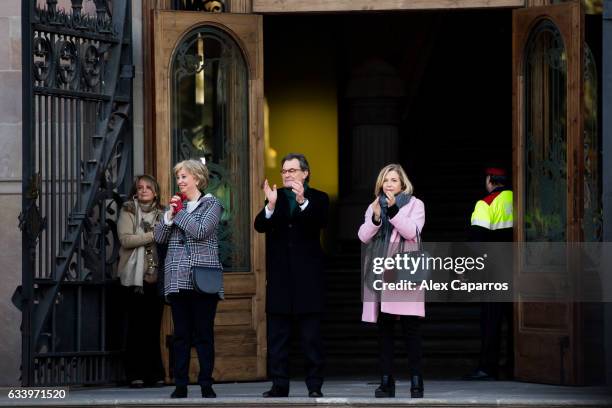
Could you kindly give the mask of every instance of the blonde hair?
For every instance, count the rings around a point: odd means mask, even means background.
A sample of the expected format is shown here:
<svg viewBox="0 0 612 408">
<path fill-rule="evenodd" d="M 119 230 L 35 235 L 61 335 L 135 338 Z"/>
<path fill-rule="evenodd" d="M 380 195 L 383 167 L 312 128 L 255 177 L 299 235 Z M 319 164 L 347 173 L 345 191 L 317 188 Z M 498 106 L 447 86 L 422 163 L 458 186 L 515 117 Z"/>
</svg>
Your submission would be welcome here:
<svg viewBox="0 0 612 408">
<path fill-rule="evenodd" d="M 189 159 L 180 162 L 175 165 L 173 169 L 175 175 L 177 175 L 179 171 L 184 170 L 191 174 L 197 181 L 197 185 L 199 190 L 204 190 L 208 186 L 209 176 L 209 172 L 205 164 L 198 160 L 193 159 Z"/>
<path fill-rule="evenodd" d="M 397 164 L 389 164 L 381 169 L 379 174 L 375 185 L 374 192 L 376 198 L 382 191 L 384 179 L 390 171 L 396 171 L 399 176 L 401 184 L 401 191 L 405 193 L 412 194 L 413 192 L 413 186 L 404 170 L 401 165 Z"/>
</svg>

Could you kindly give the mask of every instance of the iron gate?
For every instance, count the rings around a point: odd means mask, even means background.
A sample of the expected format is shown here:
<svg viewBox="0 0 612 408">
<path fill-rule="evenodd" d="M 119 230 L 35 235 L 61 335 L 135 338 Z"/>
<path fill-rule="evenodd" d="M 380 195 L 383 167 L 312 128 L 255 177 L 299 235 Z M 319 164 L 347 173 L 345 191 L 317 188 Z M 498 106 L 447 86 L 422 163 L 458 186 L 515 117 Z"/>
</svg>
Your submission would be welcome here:
<svg viewBox="0 0 612 408">
<path fill-rule="evenodd" d="M 123 378 L 120 300 L 116 296 L 118 286 L 113 276 L 119 246 L 115 223 L 122 200 L 121 193 L 131 180 L 132 91 L 131 0 L 59 0 L 27 0 L 22 0 L 23 89 L 23 200 L 19 223 L 22 234 L 22 283 L 13 300 L 22 309 L 22 384 L 28 386 L 111 383 Z"/>
</svg>

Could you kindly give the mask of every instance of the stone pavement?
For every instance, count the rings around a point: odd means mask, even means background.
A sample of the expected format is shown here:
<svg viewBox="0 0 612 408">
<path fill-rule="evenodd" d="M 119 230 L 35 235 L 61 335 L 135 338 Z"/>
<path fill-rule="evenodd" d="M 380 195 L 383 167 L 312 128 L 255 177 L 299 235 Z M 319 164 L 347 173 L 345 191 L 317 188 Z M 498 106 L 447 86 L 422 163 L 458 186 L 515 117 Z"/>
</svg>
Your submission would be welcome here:
<svg viewBox="0 0 612 408">
<path fill-rule="evenodd" d="M 410 399 L 409 382 L 399 380 L 396 387 L 397 397 L 393 399 L 378 399 L 372 398 L 377 381 L 372 380 L 328 380 L 323 387 L 324 398 L 314 399 L 307 398 L 306 386 L 300 382 L 292 382 L 290 398 L 268 399 L 261 398 L 261 393 L 270 387 L 270 382 L 230 383 L 216 384 L 214 388 L 219 398 L 214 399 L 199 399 L 199 387 L 194 385 L 189 387 L 190 398 L 178 400 L 168 399 L 173 387 L 134 389 L 123 387 L 93 388 L 88 387 L 71 389 L 67 398 L 63 400 L 8 399 L 8 388 L 3 388 L 0 397 L 0 407 L 13 406 L 26 407 L 31 406 L 82 407 L 86 406 L 105 407 L 182 407 L 186 406 L 237 407 L 307 407 L 311 406 L 324 407 L 374 407 L 379 406 L 390 407 L 412 405 L 422 407 L 612 407 L 612 391 L 605 387 L 577 387 L 545 385 L 506 381 L 489 382 L 441 381 L 425 381 L 425 399 Z"/>
</svg>

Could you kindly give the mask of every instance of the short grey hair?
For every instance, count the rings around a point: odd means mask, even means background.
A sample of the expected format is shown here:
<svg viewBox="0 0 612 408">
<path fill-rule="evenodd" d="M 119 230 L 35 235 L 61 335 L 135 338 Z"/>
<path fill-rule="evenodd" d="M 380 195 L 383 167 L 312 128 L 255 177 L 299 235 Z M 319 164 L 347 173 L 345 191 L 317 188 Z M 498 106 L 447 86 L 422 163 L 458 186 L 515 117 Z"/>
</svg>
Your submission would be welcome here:
<svg viewBox="0 0 612 408">
<path fill-rule="evenodd" d="M 305 180 L 308 182 L 310 178 L 311 171 L 310 170 L 309 164 L 306 158 L 303 154 L 297 153 L 290 153 L 283 157 L 283 158 L 281 162 L 281 167 L 283 166 L 286 161 L 290 161 L 291 160 L 296 159 L 299 161 L 300 169 L 303 171 L 308 171 L 308 175 Z"/>
</svg>

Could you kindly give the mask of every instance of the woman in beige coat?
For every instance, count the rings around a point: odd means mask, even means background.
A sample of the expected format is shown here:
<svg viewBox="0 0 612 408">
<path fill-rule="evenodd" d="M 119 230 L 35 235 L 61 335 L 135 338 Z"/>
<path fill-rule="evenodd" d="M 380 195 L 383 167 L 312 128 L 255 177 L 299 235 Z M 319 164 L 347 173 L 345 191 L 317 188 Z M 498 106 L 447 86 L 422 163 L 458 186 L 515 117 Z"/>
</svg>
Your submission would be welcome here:
<svg viewBox="0 0 612 408">
<path fill-rule="evenodd" d="M 122 285 L 125 289 L 126 309 L 128 322 L 127 329 L 127 346 L 125 363 L 126 375 L 131 387 L 155 386 L 163 385 L 164 374 L 159 343 L 161 318 L 163 307 L 163 299 L 159 296 L 157 288 L 158 272 L 158 261 L 156 244 L 153 237 L 154 226 L 161 220 L 162 212 L 159 196 L 159 186 L 154 177 L 147 175 L 136 176 L 128 201 L 122 207 L 118 222 L 118 234 L 121 245 L 118 273 Z"/>
</svg>

